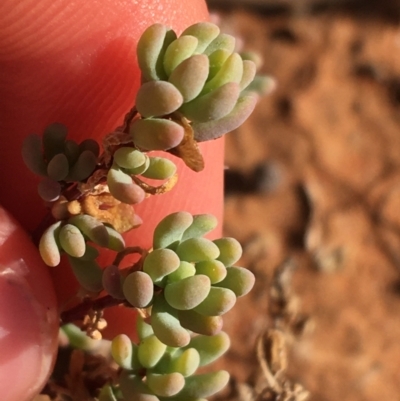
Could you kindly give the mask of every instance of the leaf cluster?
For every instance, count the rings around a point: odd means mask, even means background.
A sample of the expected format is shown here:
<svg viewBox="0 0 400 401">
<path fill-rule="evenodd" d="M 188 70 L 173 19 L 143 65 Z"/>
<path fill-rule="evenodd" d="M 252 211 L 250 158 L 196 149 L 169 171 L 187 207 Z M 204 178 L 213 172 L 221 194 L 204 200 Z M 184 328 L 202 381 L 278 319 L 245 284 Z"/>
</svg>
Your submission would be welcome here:
<svg viewBox="0 0 400 401">
<path fill-rule="evenodd" d="M 226 371 L 196 374 L 196 370 L 220 357 L 229 348 L 229 337 L 222 330 L 222 316 L 234 306 L 236 299 L 248 293 L 254 285 L 254 276 L 249 270 L 235 265 L 241 257 L 242 248 L 234 238 L 222 238 L 212 241 L 204 237 L 217 226 L 217 219 L 209 214 L 194 215 L 183 211 L 166 216 L 155 229 L 151 251 L 127 247 L 121 233 L 136 227 L 142 222 L 131 206 L 141 202 L 148 196 L 160 194 L 171 189 L 176 181 L 176 166 L 171 160 L 150 154 L 156 150 L 167 151 L 183 159 L 190 168 L 199 172 L 204 166 L 197 142 L 215 139 L 238 127 L 252 113 L 262 86 L 262 78 L 256 75 L 257 61 L 251 54 L 240 54 L 235 51 L 235 38 L 222 33 L 216 25 L 205 22 L 189 26 L 180 36 L 164 25 L 156 24 L 146 29 L 139 41 L 137 51 L 142 80 L 134 108 L 128 113 L 123 125 L 103 140 L 103 154 L 95 140 L 86 140 L 79 144 L 67 138 L 67 130 L 61 123 L 48 126 L 42 137 L 32 134 L 24 141 L 22 153 L 26 165 L 35 173 L 43 177 L 37 190 L 47 204 L 55 221 L 43 233 L 39 242 L 39 251 L 46 265 L 56 267 L 64 253 L 78 282 L 90 298 L 104 307 L 117 304 L 138 309 L 142 316 L 138 320 L 139 343 L 135 344 L 124 334 L 119 335 L 111 342 L 111 355 L 120 368 L 119 381 L 106 384 L 100 391 L 99 401 L 201 401 L 223 388 L 230 378 Z M 103 268 L 98 264 L 99 247 L 118 252 L 114 263 Z M 119 266 L 124 257 L 131 253 L 141 254 L 137 262 L 123 269 Z M 148 179 L 165 181 L 158 187 L 150 186 Z"/>
</svg>

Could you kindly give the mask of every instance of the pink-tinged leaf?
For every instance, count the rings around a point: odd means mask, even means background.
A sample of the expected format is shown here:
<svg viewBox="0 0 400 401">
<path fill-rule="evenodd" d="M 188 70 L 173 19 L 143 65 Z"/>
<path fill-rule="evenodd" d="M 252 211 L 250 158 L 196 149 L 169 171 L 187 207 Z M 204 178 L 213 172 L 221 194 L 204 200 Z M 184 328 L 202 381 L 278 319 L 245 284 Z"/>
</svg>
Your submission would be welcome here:
<svg viewBox="0 0 400 401">
<path fill-rule="evenodd" d="M 180 125 L 172 121 L 164 119 L 141 119 L 135 121 L 132 125 L 130 131 L 132 135 L 135 145 L 144 150 L 166 150 L 178 146 L 184 136 L 184 128 Z"/>
<path fill-rule="evenodd" d="M 239 127 L 247 119 L 254 109 L 258 99 L 257 95 L 250 93 L 239 98 L 238 102 L 232 111 L 224 117 L 218 120 L 201 123 L 194 122 L 192 125 L 196 141 L 201 142 L 216 139 L 229 132 Z"/>
<path fill-rule="evenodd" d="M 240 91 L 239 83 L 230 82 L 208 93 L 197 98 L 190 102 L 185 104 L 179 109 L 185 117 L 193 122 L 206 122 L 214 120 L 219 120 L 231 112 L 234 108 L 239 97 Z"/>
</svg>

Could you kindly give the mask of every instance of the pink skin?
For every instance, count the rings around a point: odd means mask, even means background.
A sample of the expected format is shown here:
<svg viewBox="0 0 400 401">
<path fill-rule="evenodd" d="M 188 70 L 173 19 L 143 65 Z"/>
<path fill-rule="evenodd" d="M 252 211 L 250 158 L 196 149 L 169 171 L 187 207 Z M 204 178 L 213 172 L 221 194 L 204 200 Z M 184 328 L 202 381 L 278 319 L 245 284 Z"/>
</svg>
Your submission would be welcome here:
<svg viewBox="0 0 400 401">
<path fill-rule="evenodd" d="M 48 375 L 53 363 L 54 354 L 57 348 L 58 317 L 55 294 L 46 268 L 38 255 L 37 251 L 24 231 L 4 210 L 0 208 L 0 379 L 1 399 L 6 400 L 30 400 L 41 388 Z"/>
<path fill-rule="evenodd" d="M 64 123 L 70 129 L 70 138 L 80 141 L 86 137 L 101 138 L 121 123 L 124 115 L 131 107 L 140 82 L 135 52 L 138 37 L 149 24 L 160 22 L 172 26 L 178 33 L 191 24 L 209 18 L 204 0 L 191 0 L 183 4 L 181 0 L 17 0 L 2 0 L 0 9 L 0 131 L 3 141 L 0 147 L 0 202 L 20 223 L 23 229 L 2 209 L 0 209 L 0 392 L 2 401 L 30 401 L 41 389 L 50 374 L 56 350 L 58 327 L 56 295 L 61 308 L 78 287 L 62 266 L 51 270 L 51 278 L 24 230 L 32 231 L 45 215 L 45 210 L 36 192 L 37 180 L 22 163 L 20 152 L 23 137 L 32 132 L 41 133 L 46 125 L 55 121 Z M 129 244 L 151 247 L 151 232 L 159 220 L 168 213 L 179 210 L 187 210 L 193 213 L 213 213 L 220 219 L 222 215 L 222 188 L 223 142 L 219 140 L 201 145 L 206 162 L 206 170 L 198 174 L 188 170 L 178 160 L 179 182 L 171 193 L 146 200 L 135 209 L 147 225 L 126 236 Z M 134 323 L 124 311 L 118 308 L 108 315 L 110 327 L 108 335 L 124 332 L 134 336 Z M 102 256 L 105 263 L 111 259 L 110 254 Z"/>
</svg>

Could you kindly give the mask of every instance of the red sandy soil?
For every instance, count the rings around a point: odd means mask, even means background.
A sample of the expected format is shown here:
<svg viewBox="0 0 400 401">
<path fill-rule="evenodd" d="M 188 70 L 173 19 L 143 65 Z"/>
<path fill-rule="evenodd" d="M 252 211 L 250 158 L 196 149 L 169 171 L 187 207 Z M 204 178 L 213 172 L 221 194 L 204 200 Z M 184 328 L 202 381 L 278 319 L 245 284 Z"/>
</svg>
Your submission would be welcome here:
<svg viewBox="0 0 400 401">
<path fill-rule="evenodd" d="M 259 16 L 237 11 L 224 15 L 224 23 L 242 37 L 248 48 L 256 50 L 264 56 L 263 72 L 276 78 L 279 86 L 274 93 L 261 101 L 254 115 L 237 131 L 227 136 L 226 164 L 231 171 L 227 174 L 241 173 L 227 182 L 225 218 L 225 234 L 239 239 L 244 245 L 243 264 L 255 272 L 259 281 L 252 293 L 240 301 L 226 319 L 225 329 L 233 336 L 233 349 L 222 363 L 238 381 L 246 381 L 258 366 L 254 354 L 256 338 L 268 324 L 268 289 L 275 269 L 290 257 L 297 268 L 294 274 L 292 290 L 300 299 L 301 311 L 310 315 L 312 329 L 290 342 L 288 377 L 308 389 L 312 401 L 371 401 L 400 399 L 400 78 L 400 27 L 383 19 L 363 18 L 338 13 L 298 16 L 283 15 Z M 257 165 L 262 172 L 251 188 L 239 182 L 240 174 L 249 182 Z M 240 399 L 227 395 L 225 399 Z"/>
</svg>

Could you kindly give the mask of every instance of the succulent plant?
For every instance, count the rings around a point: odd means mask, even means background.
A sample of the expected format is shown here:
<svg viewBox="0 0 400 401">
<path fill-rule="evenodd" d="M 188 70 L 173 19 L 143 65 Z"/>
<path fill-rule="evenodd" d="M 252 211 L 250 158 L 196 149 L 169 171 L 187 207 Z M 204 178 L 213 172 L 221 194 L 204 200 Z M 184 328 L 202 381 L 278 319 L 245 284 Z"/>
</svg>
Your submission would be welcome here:
<svg viewBox="0 0 400 401">
<path fill-rule="evenodd" d="M 39 241 L 39 251 L 45 263 L 53 267 L 59 265 L 63 254 L 67 257 L 75 277 L 91 301 L 78 306 L 78 311 L 90 303 L 93 311 L 112 305 L 121 304 L 141 311 L 137 324 L 139 343 L 134 343 L 122 332 L 111 342 L 111 355 L 121 369 L 117 381 L 105 384 L 99 391 L 98 401 L 203 401 L 223 388 L 230 378 L 226 370 L 196 375 L 197 368 L 210 364 L 226 352 L 230 343 L 228 335 L 222 331 L 222 316 L 235 305 L 237 299 L 252 290 L 255 279 L 250 271 L 236 265 L 243 252 L 237 239 L 225 237 L 213 240 L 204 237 L 217 227 L 217 220 L 212 214 L 196 214 L 180 211 L 167 216 L 155 227 L 152 248 L 148 250 L 127 247 L 121 233 L 136 226 L 138 222 L 131 205 L 141 202 L 148 196 L 164 192 L 172 188 L 177 167 L 171 160 L 149 153 L 155 150 L 169 151 L 179 156 L 196 148 L 196 143 L 218 138 L 241 124 L 253 110 L 260 90 L 266 81 L 256 80 L 257 60 L 253 55 L 235 53 L 235 38 L 222 33 L 216 25 L 203 21 L 189 27 L 178 37 L 172 30 L 161 24 L 155 24 L 146 29 L 138 43 L 137 54 L 142 76 L 142 84 L 137 94 L 135 107 L 122 127 L 108 136 L 101 156 L 98 144 L 90 139 L 79 144 L 67 138 L 67 129 L 59 123 L 47 127 L 42 137 L 31 135 L 24 141 L 22 153 L 26 165 L 35 173 L 43 177 L 38 188 L 39 194 L 48 204 L 56 221 L 45 229 Z M 98 248 L 106 248 L 117 253 L 114 262 L 103 268 L 97 262 Z M 139 253 L 139 260 L 128 267 L 120 268 L 120 261 L 130 253 Z M 167 181 L 159 187 L 151 187 L 145 179 Z M 76 337 L 74 330 L 64 330 L 72 335 Z"/>
<path fill-rule="evenodd" d="M 247 89 L 256 75 L 256 65 L 252 60 L 244 59 L 235 50 L 235 38 L 221 32 L 217 26 L 208 22 L 203 22 L 188 27 L 178 39 L 175 32 L 160 24 L 153 24 L 143 33 L 137 48 L 139 65 L 142 72 L 142 85 L 138 93 L 136 107 L 142 118 L 135 121 L 130 128 L 135 145 L 147 150 L 166 150 L 178 146 L 184 136 L 184 130 L 177 120 L 179 116 L 186 118 L 190 122 L 194 132 L 194 139 L 199 142 L 215 139 L 236 128 L 243 123 L 254 109 L 258 96 Z"/>
</svg>

